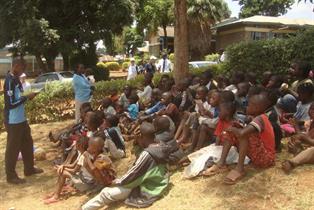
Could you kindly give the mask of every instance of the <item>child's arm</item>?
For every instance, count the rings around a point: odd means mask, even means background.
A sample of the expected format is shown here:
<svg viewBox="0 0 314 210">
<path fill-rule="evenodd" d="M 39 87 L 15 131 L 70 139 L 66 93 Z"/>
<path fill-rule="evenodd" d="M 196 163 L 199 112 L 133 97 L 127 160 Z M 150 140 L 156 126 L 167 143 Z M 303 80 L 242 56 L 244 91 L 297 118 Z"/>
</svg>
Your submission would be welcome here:
<svg viewBox="0 0 314 210">
<path fill-rule="evenodd" d="M 245 127 L 241 129 L 242 128 L 229 127 L 231 128 L 226 129 L 226 131 L 232 133 L 238 138 L 243 138 L 249 136 L 249 135 L 257 132 L 257 129 L 253 126 L 249 124 Z"/>
</svg>

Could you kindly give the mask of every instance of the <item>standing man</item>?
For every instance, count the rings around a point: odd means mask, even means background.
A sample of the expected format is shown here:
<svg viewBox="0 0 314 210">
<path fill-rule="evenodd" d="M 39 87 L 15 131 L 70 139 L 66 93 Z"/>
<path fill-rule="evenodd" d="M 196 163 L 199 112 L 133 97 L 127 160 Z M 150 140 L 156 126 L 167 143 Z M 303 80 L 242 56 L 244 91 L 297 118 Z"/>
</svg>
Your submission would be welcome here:
<svg viewBox="0 0 314 210">
<path fill-rule="evenodd" d="M 160 59 L 158 65 L 157 64 L 158 68 L 158 71 L 161 73 L 170 73 L 171 71 L 171 61 L 168 59 L 167 54 L 164 54 L 162 57 L 162 59 Z"/>
<path fill-rule="evenodd" d="M 135 63 L 135 59 L 133 58 L 131 58 L 130 61 L 131 62 L 129 67 L 128 68 L 128 75 L 127 80 L 135 79 L 138 73 L 138 67 Z"/>
<path fill-rule="evenodd" d="M 25 110 L 24 105 L 27 100 L 32 100 L 36 95 L 36 93 L 31 93 L 25 96 L 21 96 L 23 92 L 23 87 L 21 82 L 19 78 L 22 74 L 26 68 L 26 64 L 22 57 L 18 57 L 13 59 L 12 68 L 5 78 L 4 89 L 4 98 L 5 102 L 4 113 L 5 126 L 7 133 L 7 142 L 5 154 L 5 167 L 7 182 L 13 184 L 20 184 L 25 183 L 24 179 L 19 178 L 15 170 L 17 160 L 19 152 L 21 152 L 23 158 L 24 168 L 24 176 L 30 176 L 34 174 L 38 174 L 43 172 L 43 170 L 38 168 L 34 168 L 33 144 L 33 140 L 31 135 L 31 131 L 25 115 Z"/>
<path fill-rule="evenodd" d="M 83 64 L 78 64 L 77 68 L 72 81 L 75 95 L 75 119 L 77 124 L 80 120 L 80 108 L 83 103 L 90 102 L 91 100 L 92 92 L 92 88 L 91 84 L 85 75 L 85 68 Z"/>
</svg>

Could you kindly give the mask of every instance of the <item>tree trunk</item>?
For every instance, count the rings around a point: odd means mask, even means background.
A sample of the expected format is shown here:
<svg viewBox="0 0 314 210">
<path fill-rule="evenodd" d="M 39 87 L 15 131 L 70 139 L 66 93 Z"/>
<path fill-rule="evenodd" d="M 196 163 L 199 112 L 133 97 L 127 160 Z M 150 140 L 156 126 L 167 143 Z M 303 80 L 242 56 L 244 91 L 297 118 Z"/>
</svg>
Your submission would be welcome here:
<svg viewBox="0 0 314 210">
<path fill-rule="evenodd" d="M 174 48 L 175 54 L 174 71 L 174 75 L 175 83 L 178 84 L 178 82 L 187 77 L 188 73 L 188 62 L 189 58 L 188 53 L 188 36 L 187 15 L 187 1 L 185 0 L 175 0 L 175 33 Z"/>
<path fill-rule="evenodd" d="M 48 71 L 50 72 L 54 72 L 55 70 L 55 60 L 50 58 L 47 60 Z"/>
<path fill-rule="evenodd" d="M 163 45 L 164 49 L 168 50 L 168 41 L 167 30 L 167 26 L 163 26 L 164 36 L 164 47 Z"/>
<path fill-rule="evenodd" d="M 55 57 L 51 56 L 45 56 L 46 61 L 48 69 L 46 70 L 49 72 L 54 72 L 55 70 Z"/>
<path fill-rule="evenodd" d="M 39 68 L 41 73 L 46 72 L 47 72 L 47 67 L 42 60 L 41 55 L 37 54 L 36 56 L 35 54 L 37 65 L 38 63 Z"/>
<path fill-rule="evenodd" d="M 69 54 L 64 52 L 62 54 L 61 52 L 63 59 L 63 70 L 65 71 L 69 71 L 70 69 L 70 63 Z"/>
<path fill-rule="evenodd" d="M 196 61 L 203 60 L 206 55 L 210 53 L 211 49 L 211 33 L 210 26 L 209 24 L 205 24 L 201 25 L 203 23 L 188 21 L 188 27 L 189 47 L 189 53 L 191 57 L 192 61 Z"/>
</svg>

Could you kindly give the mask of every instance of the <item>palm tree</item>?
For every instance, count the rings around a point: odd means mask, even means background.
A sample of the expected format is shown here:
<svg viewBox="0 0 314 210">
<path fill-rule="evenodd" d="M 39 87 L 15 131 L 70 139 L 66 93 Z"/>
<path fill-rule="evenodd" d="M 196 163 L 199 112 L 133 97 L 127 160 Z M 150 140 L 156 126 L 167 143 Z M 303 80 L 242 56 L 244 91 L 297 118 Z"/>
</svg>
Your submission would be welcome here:
<svg viewBox="0 0 314 210">
<path fill-rule="evenodd" d="M 211 37 L 211 26 L 217 22 L 229 17 L 231 13 L 225 1 L 223 0 L 188 0 L 188 8 L 187 12 L 188 14 L 189 36 L 189 47 L 190 53 L 192 60 L 196 60 L 203 59 L 205 55 L 209 53 L 210 49 Z"/>
</svg>

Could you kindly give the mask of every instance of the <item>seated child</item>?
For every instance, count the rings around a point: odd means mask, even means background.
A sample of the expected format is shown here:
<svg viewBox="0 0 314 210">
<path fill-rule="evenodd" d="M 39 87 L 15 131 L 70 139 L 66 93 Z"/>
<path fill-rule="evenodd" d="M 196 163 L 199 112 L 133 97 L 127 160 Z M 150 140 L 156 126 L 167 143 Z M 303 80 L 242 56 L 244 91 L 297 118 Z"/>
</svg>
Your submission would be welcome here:
<svg viewBox="0 0 314 210">
<path fill-rule="evenodd" d="M 87 130 L 88 130 L 85 136 L 89 137 L 93 137 L 98 130 L 98 129 L 102 124 L 104 119 L 95 112 L 89 112 L 87 113 L 85 118 Z M 102 112 L 101 114 L 103 115 Z"/>
<path fill-rule="evenodd" d="M 132 87 L 127 85 L 126 85 L 123 90 L 123 92 L 119 99 L 119 102 L 123 105 L 124 109 L 127 109 L 129 105 L 129 101 L 128 99 L 130 96 L 132 92 Z"/>
<path fill-rule="evenodd" d="M 299 153 L 299 152 L 303 150 L 303 143 L 311 145 L 311 139 L 314 138 L 314 125 L 313 121 L 314 117 L 314 103 L 311 103 L 309 110 L 310 121 L 305 124 L 306 130 L 306 132 L 302 132 L 299 130 L 297 130 L 297 134 L 296 134 L 290 138 L 292 139 L 289 142 L 288 147 L 288 151 L 293 154 L 295 155 Z"/>
<path fill-rule="evenodd" d="M 133 165 L 124 176 L 114 181 L 115 186 L 105 188 L 96 196 L 82 206 L 82 210 L 94 210 L 102 208 L 104 205 L 108 205 L 117 201 L 123 201 L 128 205 L 132 207 L 141 208 L 147 207 L 160 198 L 162 194 L 168 187 L 169 179 L 167 175 L 166 160 L 169 154 L 167 152 L 164 148 L 155 142 L 155 127 L 151 124 L 144 121 L 140 127 L 141 136 L 137 138 L 138 145 L 144 149 L 139 156 Z"/>
<path fill-rule="evenodd" d="M 314 103 L 312 103 L 310 109 L 309 108 L 309 113 L 311 120 L 309 129 L 307 133 L 303 133 L 295 134 L 297 135 L 291 137 L 291 139 L 288 144 L 289 151 L 296 155 L 295 157 L 289 160 L 285 160 L 282 164 L 282 168 L 287 174 L 289 173 L 295 168 L 304 164 L 314 164 L 314 121 L 313 123 L 314 115 Z M 307 149 L 303 150 L 303 145 L 309 146 Z"/>
<path fill-rule="evenodd" d="M 111 157 L 114 159 L 120 159 L 126 156 L 125 149 L 124 140 L 120 130 L 118 127 L 119 119 L 117 116 L 113 115 L 109 115 L 105 120 L 106 127 L 103 132 L 102 131 L 99 135 L 103 137 L 105 140 L 104 148 L 105 152 L 110 153 Z"/>
<path fill-rule="evenodd" d="M 236 100 L 238 108 L 237 107 L 238 112 L 245 113 L 245 112 L 247 105 L 248 101 L 247 100 L 247 95 L 250 88 L 251 87 L 249 83 L 247 82 L 242 82 L 237 85 L 237 87 Z"/>
<path fill-rule="evenodd" d="M 229 173 L 224 180 L 224 184 L 234 184 L 238 181 L 245 176 L 244 166 L 244 162 L 246 155 L 250 158 L 253 164 L 257 167 L 262 168 L 266 168 L 274 165 L 275 161 L 275 142 L 273 129 L 271 124 L 267 117 L 264 113 L 267 108 L 268 104 L 267 99 L 265 95 L 259 94 L 261 95 L 255 95 L 250 98 L 248 103 L 247 114 L 254 116 L 254 118 L 251 123 L 250 123 L 242 129 L 234 127 L 229 128 L 225 131 L 235 136 L 235 138 L 228 138 L 223 140 L 223 149 L 221 157 L 217 164 L 212 166 L 209 170 L 218 172 L 225 168 L 226 168 L 226 159 L 229 152 L 231 146 L 237 146 L 239 153 L 239 159 L 236 168 Z"/>
<path fill-rule="evenodd" d="M 168 143 L 170 141 L 174 139 L 175 127 L 175 125 L 171 118 L 165 115 L 164 115 L 156 118 L 153 122 L 153 124 L 155 128 L 155 138 L 156 142 Z"/>
<path fill-rule="evenodd" d="M 110 98 L 112 102 L 112 104 L 114 104 L 119 101 L 120 96 L 119 95 L 117 89 L 113 89 L 111 92 Z"/>
<path fill-rule="evenodd" d="M 78 159 L 77 164 L 75 164 L 73 168 L 62 166 L 58 168 L 58 172 L 59 178 L 58 177 L 57 187 L 54 193 L 53 193 L 46 199 L 44 201 L 45 204 L 50 204 L 59 201 L 62 190 L 67 180 L 71 180 L 73 187 L 81 191 L 86 191 L 91 189 L 95 187 L 95 183 L 96 183 L 95 179 L 93 175 L 95 170 L 95 166 L 91 163 L 102 153 L 102 149 L 104 145 L 103 139 L 99 137 L 89 139 L 87 151 L 84 151 L 84 148 L 78 147 L 81 154 Z"/>
<path fill-rule="evenodd" d="M 127 115 L 130 120 L 133 121 L 137 120 L 138 115 L 139 111 L 139 109 L 138 102 L 139 98 L 136 94 L 132 94 L 128 99 L 129 103 L 127 110 Z"/>
<path fill-rule="evenodd" d="M 148 104 L 147 108 L 150 108 L 157 104 L 160 100 L 161 99 L 162 91 L 161 93 L 160 89 L 156 88 L 155 87 L 152 91 L 151 99 L 149 104 Z"/>
<path fill-rule="evenodd" d="M 102 103 L 99 109 L 99 110 L 103 111 L 103 112 L 105 115 L 106 117 L 106 115 L 111 114 L 115 115 L 116 113 L 116 111 L 112 105 L 112 101 L 109 97 L 105 97 L 102 101 Z"/>
<path fill-rule="evenodd" d="M 61 145 L 63 141 L 67 142 L 68 141 L 72 142 L 72 140 L 70 140 L 72 135 L 82 134 L 86 132 L 86 127 L 84 121 L 86 113 L 93 110 L 92 109 L 91 105 L 88 101 L 87 103 L 83 103 L 80 108 L 80 118 L 81 116 L 80 122 L 72 126 L 67 127 L 64 129 L 63 129 L 56 134 L 54 134 L 51 132 L 50 131 L 48 136 L 51 142 L 56 143 L 58 143 L 58 145 Z"/>
<path fill-rule="evenodd" d="M 149 102 L 151 98 L 152 92 L 152 86 L 153 88 L 152 81 L 152 75 L 150 74 L 145 74 L 144 79 L 144 86 L 145 86 L 143 91 L 138 91 L 138 94 L 140 101 L 144 104 L 150 103 Z"/>
<path fill-rule="evenodd" d="M 189 85 L 189 89 L 194 90 L 192 91 L 196 91 L 198 87 L 200 87 L 201 78 L 197 76 L 194 76 L 192 80 L 192 82 L 190 86 Z"/>
<path fill-rule="evenodd" d="M 198 150 L 205 146 L 209 144 L 212 139 L 214 131 L 218 122 L 219 108 L 220 99 L 221 99 L 219 91 L 214 90 L 209 92 L 209 96 L 208 98 L 210 106 L 211 106 L 209 118 L 201 119 L 203 120 L 199 121 L 199 126 L 192 130 L 192 144 L 188 151 L 192 152 Z"/>
<path fill-rule="evenodd" d="M 265 112 L 268 117 L 268 118 L 272 125 L 275 137 L 275 146 L 276 152 L 281 152 L 281 146 L 282 148 L 281 141 L 283 137 L 283 134 L 280 126 L 279 113 L 276 107 L 276 103 L 278 99 L 278 96 L 276 90 L 264 90 L 266 91 L 261 92 L 261 94 L 265 94 L 267 99 L 269 103 L 269 105 L 266 111 Z"/>
<path fill-rule="evenodd" d="M 226 102 L 220 103 L 219 108 L 220 112 L 219 113 L 219 118 L 217 126 L 215 130 L 214 135 L 216 139 L 216 145 L 223 145 L 225 140 L 229 139 L 233 139 L 236 137 L 235 136 L 225 131 L 229 128 L 232 127 L 242 128 L 243 124 L 240 123 L 236 117 L 235 112 L 236 114 L 236 102 L 234 101 L 232 102 Z M 212 171 L 212 168 L 208 168 L 208 169 L 202 172 L 202 175 L 207 176 L 211 176 L 216 171 Z M 215 162 L 211 161 L 211 165 Z"/>
<path fill-rule="evenodd" d="M 160 101 L 156 105 L 149 109 L 144 112 L 145 115 L 148 116 L 153 117 L 153 115 L 159 116 L 164 115 L 166 115 L 170 117 L 175 123 L 178 123 L 180 119 L 179 112 L 179 111 L 175 104 L 172 103 L 173 98 L 171 93 L 170 92 L 167 92 L 163 93 Z"/>
<path fill-rule="evenodd" d="M 294 113 L 290 119 L 291 115 L 286 114 L 284 118 L 284 119 L 281 120 L 287 124 L 285 124 L 281 125 L 281 127 L 286 133 L 291 134 L 295 133 L 295 129 L 297 129 L 301 128 L 301 131 L 304 124 L 304 122 L 310 120 L 308 113 L 310 105 L 311 105 L 313 93 L 314 93 L 314 85 L 311 83 L 303 83 L 298 86 L 297 91 L 299 97 L 299 101 L 297 105 L 297 109 L 295 113 Z"/>
<path fill-rule="evenodd" d="M 173 103 L 178 107 L 181 112 L 190 110 L 193 106 L 193 104 L 194 100 L 190 89 L 188 88 L 190 83 L 188 79 L 186 78 L 179 82 L 177 89 L 178 93 L 177 94 L 174 98 Z"/>
<path fill-rule="evenodd" d="M 197 128 L 199 124 L 199 118 L 210 117 L 212 116 L 210 112 L 211 107 L 207 100 L 208 90 L 205 86 L 201 86 L 196 89 L 195 111 L 195 112 L 190 113 L 188 112 L 184 113 L 186 114 L 186 119 L 188 120 L 182 120 L 179 126 L 176 136 L 178 138 L 177 140 L 179 144 L 188 142 L 188 138 L 190 135 L 190 130 L 192 127 Z M 181 135 L 180 139 L 178 137 Z M 182 132 L 182 134 L 179 133 Z"/>
</svg>

